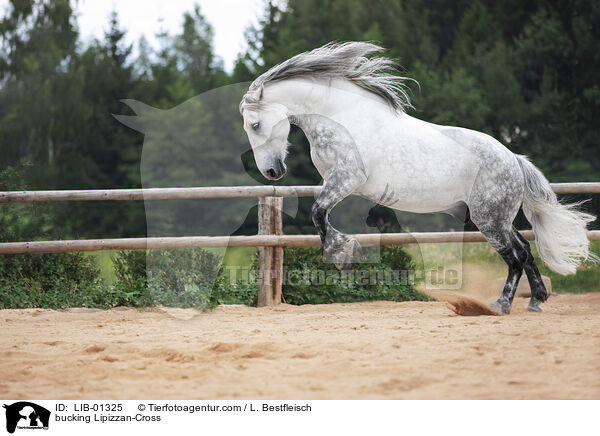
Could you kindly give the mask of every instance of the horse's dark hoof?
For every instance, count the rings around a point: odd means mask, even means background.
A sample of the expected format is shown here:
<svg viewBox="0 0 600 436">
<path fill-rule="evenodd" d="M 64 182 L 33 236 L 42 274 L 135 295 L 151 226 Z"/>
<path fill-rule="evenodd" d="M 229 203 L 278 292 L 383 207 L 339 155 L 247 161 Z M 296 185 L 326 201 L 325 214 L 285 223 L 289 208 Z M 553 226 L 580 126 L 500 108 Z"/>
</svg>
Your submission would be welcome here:
<svg viewBox="0 0 600 436">
<path fill-rule="evenodd" d="M 529 312 L 538 313 L 542 312 L 542 309 L 540 307 L 540 301 L 531 299 L 529 302 L 529 303 L 526 308 L 527 311 Z"/>
<path fill-rule="evenodd" d="M 334 264 L 338 270 L 344 273 L 348 273 L 353 271 L 353 265 L 351 259 L 346 256 L 341 256 L 338 260 L 334 260 Z"/>
<path fill-rule="evenodd" d="M 511 305 L 506 301 L 500 299 L 490 304 L 490 307 L 493 311 L 504 314 L 508 314 L 510 313 Z"/>
</svg>

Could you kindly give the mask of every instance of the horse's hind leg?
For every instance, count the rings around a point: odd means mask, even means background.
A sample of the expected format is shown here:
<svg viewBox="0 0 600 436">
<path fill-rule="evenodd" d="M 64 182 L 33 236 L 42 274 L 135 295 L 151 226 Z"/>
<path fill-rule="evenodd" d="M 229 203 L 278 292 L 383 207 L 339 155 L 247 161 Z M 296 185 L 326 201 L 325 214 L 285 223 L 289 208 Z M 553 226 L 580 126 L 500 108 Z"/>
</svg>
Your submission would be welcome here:
<svg viewBox="0 0 600 436">
<path fill-rule="evenodd" d="M 501 256 L 508 266 L 508 275 L 501 295 L 497 301 L 493 302 L 490 306 L 495 311 L 506 314 L 510 313 L 510 311 L 518 283 L 528 256 L 526 251 L 515 239 L 512 233 L 512 226 L 508 227 L 504 225 L 500 226 L 492 226 L 480 227 L 481 232 Z"/>
<path fill-rule="evenodd" d="M 508 265 L 508 275 L 500 298 L 490 305 L 492 309 L 505 314 L 509 313 L 519 280 L 528 257 L 528 252 L 514 233 L 512 222 L 519 208 L 519 203 L 516 196 L 505 192 L 502 196 L 497 197 L 493 202 L 489 197 L 484 199 L 478 198 L 471 205 L 471 218 L 488 241 Z"/>
<path fill-rule="evenodd" d="M 512 224 L 522 203 L 524 187 L 524 176 L 514 156 L 507 155 L 498 160 L 489 159 L 487 166 L 482 167 L 473 185 L 468 204 L 471 214 L 471 219 L 492 246 L 501 256 L 508 266 L 508 275 L 501 295 L 496 302 L 491 304 L 491 308 L 505 314 L 509 313 L 518 283 L 528 259 L 528 252 L 517 236 Z"/>
<path fill-rule="evenodd" d="M 513 230 L 515 237 L 520 245 L 525 249 L 528 255 L 527 259 L 524 265 L 524 267 L 529 283 L 531 291 L 531 297 L 526 309 L 531 312 L 541 312 L 540 304 L 548 299 L 548 294 L 539 271 L 535 263 L 534 256 L 532 255 L 529 242 L 517 231 Z"/>
</svg>

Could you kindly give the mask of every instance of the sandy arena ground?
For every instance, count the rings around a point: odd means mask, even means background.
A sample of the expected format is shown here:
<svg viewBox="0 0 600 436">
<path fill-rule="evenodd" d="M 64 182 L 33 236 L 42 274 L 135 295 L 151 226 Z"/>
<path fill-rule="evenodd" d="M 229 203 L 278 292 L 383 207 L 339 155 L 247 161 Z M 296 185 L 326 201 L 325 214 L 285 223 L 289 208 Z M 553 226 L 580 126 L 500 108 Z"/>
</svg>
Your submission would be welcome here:
<svg viewBox="0 0 600 436">
<path fill-rule="evenodd" d="M 443 302 L 382 302 L 294 307 L 287 305 L 270 308 L 224 306 L 206 314 L 189 310 L 177 310 L 167 313 L 159 309 L 148 311 L 120 308 L 107 311 L 80 309 L 61 311 L 33 309 L 0 311 L 2 334 L 0 341 L 0 398 L 98 399 L 210 399 L 267 398 L 284 399 L 600 399 L 600 293 L 583 295 L 553 295 L 545 305 L 543 315 L 524 312 L 526 299 L 516 298 L 511 316 L 462 317 L 451 312 Z"/>
</svg>

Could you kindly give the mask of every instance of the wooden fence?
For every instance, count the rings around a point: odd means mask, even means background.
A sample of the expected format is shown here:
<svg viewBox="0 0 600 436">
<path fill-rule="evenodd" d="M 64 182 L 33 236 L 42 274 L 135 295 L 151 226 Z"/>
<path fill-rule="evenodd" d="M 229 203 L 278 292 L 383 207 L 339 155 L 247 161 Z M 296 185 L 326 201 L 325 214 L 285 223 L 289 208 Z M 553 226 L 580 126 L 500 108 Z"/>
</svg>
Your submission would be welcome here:
<svg viewBox="0 0 600 436">
<path fill-rule="evenodd" d="M 125 250 L 197 247 L 259 247 L 260 268 L 258 306 L 273 305 L 281 302 L 283 255 L 284 247 L 305 247 L 322 245 L 318 235 L 284 235 L 282 229 L 282 203 L 284 197 L 302 197 L 317 196 L 322 188 L 318 186 L 248 186 L 242 187 L 153 188 L 148 189 L 90 190 L 50 191 L 18 191 L 0 192 L 0 203 L 84 201 L 101 201 L 195 199 L 259 197 L 258 235 L 249 236 L 202 236 L 76 240 L 17 242 L 0 243 L 0 254 L 41 253 L 51 253 L 75 251 Z M 353 236 L 364 246 L 395 245 L 423 243 L 486 242 L 481 232 L 419 232 L 415 233 L 358 234 Z M 600 182 L 550 184 L 557 194 L 600 194 Z M 588 231 L 589 240 L 600 240 L 600 231 Z M 533 240 L 533 231 L 521 231 L 528 240 Z"/>
</svg>

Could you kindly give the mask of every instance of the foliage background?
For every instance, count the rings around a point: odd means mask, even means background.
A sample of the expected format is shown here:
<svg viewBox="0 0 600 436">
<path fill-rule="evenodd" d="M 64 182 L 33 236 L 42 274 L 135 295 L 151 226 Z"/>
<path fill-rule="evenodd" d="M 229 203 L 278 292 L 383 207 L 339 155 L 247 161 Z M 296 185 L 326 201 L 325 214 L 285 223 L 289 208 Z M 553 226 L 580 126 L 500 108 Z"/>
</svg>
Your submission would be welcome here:
<svg viewBox="0 0 600 436">
<path fill-rule="evenodd" d="M 141 166 L 144 135 L 119 123 L 111 114 L 135 115 L 120 99 L 134 99 L 160 109 L 172 109 L 209 90 L 250 80 L 280 61 L 333 40 L 373 40 L 387 48 L 386 56 L 398 58 L 408 74 L 421 84 L 412 88 L 413 116 L 437 123 L 458 125 L 490 133 L 516 153 L 527 154 L 552 182 L 600 181 L 600 3 L 593 0 L 315 0 L 265 1 L 257 26 L 246 29 L 248 48 L 239 54 L 233 71 L 227 72 L 213 49 L 213 31 L 198 5 L 185 14 L 181 30 L 175 34 L 160 33 L 161 48 L 154 50 L 142 39 L 133 47 L 123 42 L 127 27 L 114 12 L 104 38 L 85 43 L 81 40 L 72 0 L 12 0 L 0 19 L 0 179 L 3 189 L 65 189 L 134 188 L 142 186 Z M 136 237 L 148 234 L 146 212 L 141 202 L 78 202 L 0 207 L 0 238 L 4 241 L 56 238 Z M 198 137 L 208 140 L 219 131 L 239 152 L 236 157 L 249 183 L 266 183 L 257 172 L 237 117 L 219 117 L 218 129 L 214 128 L 214 115 L 202 110 L 180 117 L 176 130 L 184 142 L 182 156 L 160 155 L 161 166 L 149 171 L 150 180 L 161 180 L 161 172 L 179 173 L 182 162 L 191 163 L 178 181 L 181 185 L 194 182 L 208 162 L 223 160 L 217 141 L 212 141 L 210 159 L 198 162 Z M 335 225 L 347 231 L 453 230 L 458 224 L 441 215 L 400 214 L 358 199 L 350 199 L 331 217 Z M 317 184 L 321 181 L 309 158 L 307 141 L 299 130 L 292 129 L 288 176 L 280 184 Z M 236 234 L 256 234 L 256 210 L 250 205 L 224 201 L 218 207 L 222 217 L 247 212 L 231 230 Z M 285 233 L 315 233 L 309 216 L 312 199 L 300 199 L 297 212 L 284 216 Z M 216 169 L 219 184 L 239 184 L 240 172 Z M 571 196 L 573 200 L 592 198 L 585 207 L 600 216 L 600 196 Z M 182 205 L 175 224 L 192 215 Z M 519 229 L 529 227 L 521 215 L 516 224 Z M 209 203 L 197 203 L 206 210 L 216 208 Z M 591 227 L 600 228 L 598 219 Z"/>
<path fill-rule="evenodd" d="M 124 43 L 126 28 L 113 13 L 105 38 L 87 43 L 81 42 L 71 0 L 12 0 L 0 21 L 0 168 L 15 167 L 25 158 L 31 163 L 23 177 L 31 189 L 120 188 L 141 187 L 140 165 L 144 135 L 117 122 L 111 114 L 134 114 L 120 100 L 128 97 L 162 109 L 172 108 L 203 92 L 229 84 L 250 81 L 275 63 L 333 40 L 376 40 L 389 50 L 386 55 L 399 59 L 408 74 L 421 84 L 413 89 L 414 116 L 437 123 L 458 125 L 489 132 L 515 152 L 527 154 L 552 182 L 598 180 L 600 176 L 600 56 L 600 4 L 592 0 L 513 1 L 465 0 L 307 0 L 265 1 L 258 26 L 246 30 L 248 49 L 240 53 L 232 73 L 225 72 L 213 49 L 213 32 L 199 6 L 186 13 L 179 34 L 158 34 L 162 46 L 155 51 L 142 39 L 135 48 Z M 51 225 L 46 237 L 101 237 L 142 236 L 146 234 L 144 207 L 139 201 L 106 203 L 67 203 L 50 206 Z M 305 137 L 295 129 L 289 160 L 290 172 L 282 184 L 319 184 L 320 178 L 310 162 Z M 369 203 L 351 208 L 363 208 L 382 227 L 393 230 L 394 224 L 417 231 L 421 222 L 430 230 L 451 225 L 440 216 L 429 218 L 394 215 Z M 161 161 L 175 168 L 199 153 L 193 138 L 215 135 L 204 127 L 212 123 L 210 111 L 198 111 L 192 123 L 184 118 L 179 127 L 189 149 L 179 161 L 167 155 Z M 286 232 L 313 232 L 308 215 L 311 199 L 303 199 L 298 215 L 285 217 Z M 229 142 L 239 142 L 240 157 L 249 175 L 259 183 L 266 183 L 255 171 L 252 156 L 244 137 L 230 134 Z M 220 120 L 219 132 L 239 132 L 240 118 Z M 257 223 L 251 212 L 237 232 L 254 233 Z M 240 176 L 232 171 L 217 173 L 221 184 Z M 589 207 L 598 214 L 600 201 L 596 195 Z M 198 167 L 191 166 L 186 180 L 193 180 Z"/>
</svg>

